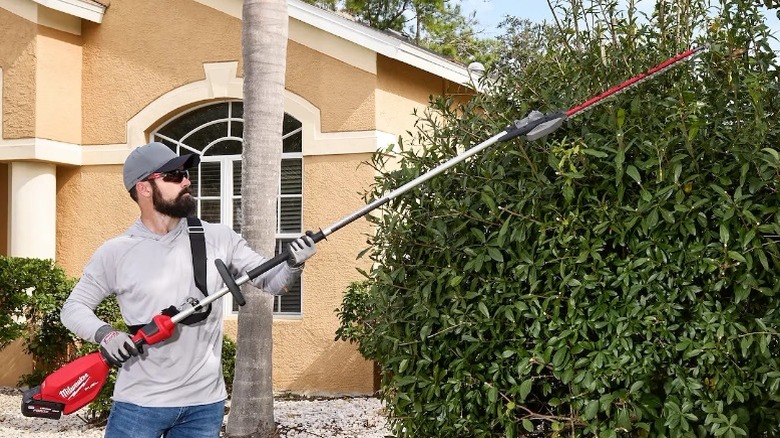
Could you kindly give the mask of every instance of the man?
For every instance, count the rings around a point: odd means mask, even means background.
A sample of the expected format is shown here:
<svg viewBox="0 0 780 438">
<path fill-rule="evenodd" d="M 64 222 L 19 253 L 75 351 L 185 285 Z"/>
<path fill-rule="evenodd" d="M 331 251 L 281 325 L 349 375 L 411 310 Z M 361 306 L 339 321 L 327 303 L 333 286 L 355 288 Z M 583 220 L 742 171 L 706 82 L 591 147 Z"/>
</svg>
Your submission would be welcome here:
<svg viewBox="0 0 780 438">
<path fill-rule="evenodd" d="M 128 333 L 118 331 L 95 315 L 94 310 L 108 295 L 116 294 L 123 319 L 129 327 L 143 326 L 163 309 L 205 295 L 196 284 L 194 267 L 198 261 L 192 250 L 196 245 L 190 234 L 196 235 L 198 228 L 189 229 L 187 217 L 195 214 L 196 202 L 192 195 L 187 170 L 200 162 L 199 155 L 177 155 L 162 143 L 151 143 L 134 149 L 125 161 L 123 172 L 125 186 L 140 208 L 140 218 L 123 234 L 106 242 L 94 254 L 64 305 L 61 314 L 63 325 L 84 339 L 99 343 L 101 352 L 108 361 L 120 367 L 115 384 L 112 407 L 105 434 L 107 438 L 126 437 L 218 437 L 223 419 L 226 394 L 221 365 L 221 353 L 223 333 L 222 299 L 211 304 L 211 311 L 199 313 L 201 321 L 192 321 L 190 317 L 177 324 L 175 335 L 163 342 L 137 349 Z M 206 293 L 220 290 L 224 285 L 213 261 L 221 258 L 234 276 L 242 274 L 267 260 L 251 250 L 244 239 L 227 226 L 204 223 L 206 260 Z M 252 281 L 254 285 L 271 294 L 283 294 L 303 269 L 303 263 L 317 251 L 311 237 L 304 236 L 291 243 L 288 260 Z"/>
</svg>

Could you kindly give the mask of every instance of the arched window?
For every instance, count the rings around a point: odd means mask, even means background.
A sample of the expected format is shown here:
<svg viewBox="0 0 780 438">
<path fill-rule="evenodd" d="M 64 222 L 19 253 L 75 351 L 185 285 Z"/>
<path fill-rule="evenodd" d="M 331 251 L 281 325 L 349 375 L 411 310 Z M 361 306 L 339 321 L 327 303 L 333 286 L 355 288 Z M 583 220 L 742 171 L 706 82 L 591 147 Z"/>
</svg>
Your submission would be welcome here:
<svg viewBox="0 0 780 438">
<path fill-rule="evenodd" d="M 207 222 L 228 224 L 237 232 L 241 233 L 241 156 L 243 145 L 243 102 L 231 101 L 202 106 L 178 115 L 165 123 L 152 134 L 152 141 L 158 141 L 167 145 L 178 154 L 197 153 L 202 157 L 197 169 L 191 169 L 192 188 L 198 199 L 198 216 Z M 281 178 L 277 203 L 277 221 L 276 246 L 277 254 L 288 243 L 302 233 L 302 123 L 285 113 L 283 124 L 283 147 L 281 165 Z M 299 279 L 286 295 L 275 298 L 273 311 L 277 314 L 301 314 L 301 285 Z M 236 305 L 225 305 L 226 309 L 237 311 Z M 229 293 L 224 299 L 233 300 Z"/>
</svg>

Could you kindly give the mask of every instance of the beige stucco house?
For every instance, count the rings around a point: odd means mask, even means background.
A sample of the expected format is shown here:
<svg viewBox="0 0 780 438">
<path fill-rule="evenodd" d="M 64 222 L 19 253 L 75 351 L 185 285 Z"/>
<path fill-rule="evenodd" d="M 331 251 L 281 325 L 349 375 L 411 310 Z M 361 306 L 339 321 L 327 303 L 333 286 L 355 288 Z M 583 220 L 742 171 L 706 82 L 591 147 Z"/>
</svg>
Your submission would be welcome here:
<svg viewBox="0 0 780 438">
<path fill-rule="evenodd" d="M 209 221 L 227 223 L 240 231 L 240 182 L 242 117 L 241 0 L 0 0 L 0 207 L 0 255 L 52 258 L 75 278 L 99 244 L 125 230 L 137 217 L 137 208 L 122 187 L 121 164 L 132 149 L 151 140 L 163 141 L 178 152 L 200 152 L 203 162 L 193 178 L 198 191 L 200 216 Z M 280 244 L 306 230 L 326 226 L 363 206 L 360 194 L 373 181 L 374 171 L 361 163 L 414 127 L 413 109 L 425 107 L 430 96 L 463 93 L 469 78 L 465 68 L 392 36 L 296 0 L 289 0 L 289 37 L 286 81 L 284 142 L 278 236 Z M 298 290 L 275 303 L 274 338 L 274 389 L 313 394 L 367 394 L 374 391 L 372 364 L 362 359 L 352 344 L 333 341 L 338 321 L 335 313 L 347 284 L 361 278 L 355 268 L 368 268 L 366 259 L 355 260 L 364 247 L 370 224 L 362 220 L 348 226 L 319 246 L 318 255 L 309 262 Z M 0 385 L 14 385 L 21 373 L 30 372 L 31 361 L 16 344 L 1 352 Z M 226 332 L 236 334 L 236 313 L 226 314 Z"/>
</svg>

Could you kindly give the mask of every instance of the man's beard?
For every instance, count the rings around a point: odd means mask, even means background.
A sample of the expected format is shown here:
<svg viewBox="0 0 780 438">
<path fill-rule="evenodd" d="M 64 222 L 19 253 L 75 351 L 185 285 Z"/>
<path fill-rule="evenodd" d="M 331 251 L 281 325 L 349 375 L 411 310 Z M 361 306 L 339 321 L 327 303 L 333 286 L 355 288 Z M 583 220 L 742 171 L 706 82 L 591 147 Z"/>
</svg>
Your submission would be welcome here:
<svg viewBox="0 0 780 438">
<path fill-rule="evenodd" d="M 153 205 L 156 211 L 167 216 L 178 218 L 182 218 L 194 215 L 197 207 L 197 202 L 193 196 L 191 196 L 191 191 L 189 187 L 183 189 L 174 201 L 167 201 L 163 199 L 161 194 L 154 181 L 152 181 Z"/>
</svg>

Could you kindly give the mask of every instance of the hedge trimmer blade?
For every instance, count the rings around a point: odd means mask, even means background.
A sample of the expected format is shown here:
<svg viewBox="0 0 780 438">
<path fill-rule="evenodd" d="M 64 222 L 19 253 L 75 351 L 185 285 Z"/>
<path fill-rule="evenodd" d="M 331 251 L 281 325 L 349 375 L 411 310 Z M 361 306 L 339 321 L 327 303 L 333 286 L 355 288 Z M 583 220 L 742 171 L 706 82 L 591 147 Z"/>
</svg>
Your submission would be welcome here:
<svg viewBox="0 0 780 438">
<path fill-rule="evenodd" d="M 677 66 L 692 59 L 707 49 L 703 45 L 702 47 L 694 48 L 679 54 L 661 63 L 653 68 L 618 85 L 613 87 L 597 96 L 592 98 L 581 104 L 566 111 L 566 116 L 570 118 L 574 117 L 580 113 L 593 107 L 601 103 L 608 98 L 626 91 L 631 88 L 636 86 L 643 82 L 656 76 L 660 75 Z"/>
<path fill-rule="evenodd" d="M 676 66 L 693 58 L 705 50 L 704 46 L 685 51 L 665 61 L 644 73 L 627 80 L 588 100 L 566 111 L 562 110 L 545 114 L 535 110 L 530 112 L 525 118 L 516 121 L 505 130 L 498 140 L 503 142 L 522 135 L 526 140 L 532 141 L 552 133 L 562 125 L 564 121 L 594 107 L 607 99 L 623 92 L 645 81 L 663 73 Z"/>
</svg>

